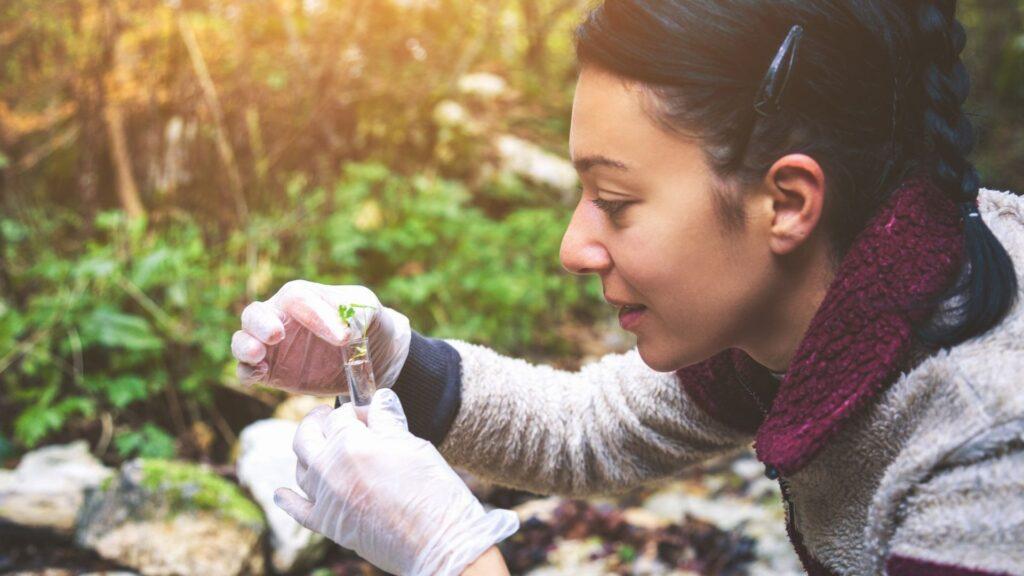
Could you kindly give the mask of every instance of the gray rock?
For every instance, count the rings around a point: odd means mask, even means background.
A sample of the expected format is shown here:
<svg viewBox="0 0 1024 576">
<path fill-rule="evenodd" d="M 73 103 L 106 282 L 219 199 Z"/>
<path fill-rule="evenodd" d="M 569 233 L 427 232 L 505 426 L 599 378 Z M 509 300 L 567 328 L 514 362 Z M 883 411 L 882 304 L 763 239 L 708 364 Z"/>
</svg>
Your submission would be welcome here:
<svg viewBox="0 0 1024 576">
<path fill-rule="evenodd" d="M 463 75 L 458 81 L 458 88 L 461 94 L 475 97 L 486 100 L 494 100 L 506 95 L 508 92 L 508 85 L 505 79 L 500 76 L 484 72 Z"/>
<path fill-rule="evenodd" d="M 550 153 L 533 143 L 510 135 L 498 135 L 494 142 L 503 169 L 536 183 L 550 187 L 561 192 L 563 200 L 568 201 L 573 200 L 578 180 L 576 171 L 568 160 L 560 156 Z"/>
<path fill-rule="evenodd" d="M 29 453 L 24 456 L 16 469 L 12 471 L 0 471 L 0 520 L 35 529 L 49 530 L 62 535 L 70 536 L 74 532 L 75 519 L 83 503 L 86 490 L 97 486 L 112 474 L 112 470 L 105 467 L 89 452 L 88 444 L 81 440 L 65 445 L 48 446 Z"/>
<path fill-rule="evenodd" d="M 100 555 L 147 576 L 186 576 L 215 574 L 229 576 L 263 574 L 261 540 L 265 525 L 260 509 L 245 497 L 237 486 L 198 466 L 181 462 L 158 460 L 135 460 L 124 465 L 119 474 L 88 494 L 79 518 L 75 538 L 78 545 L 95 550 Z"/>
<path fill-rule="evenodd" d="M 276 505 L 273 500 L 274 491 L 280 487 L 287 487 L 302 495 L 295 478 L 297 459 L 291 446 L 298 423 L 282 419 L 267 419 L 250 424 L 241 432 L 239 441 L 240 447 L 236 469 L 240 484 L 246 487 L 263 510 L 270 528 L 271 562 L 277 572 L 286 572 L 297 568 L 310 566 L 321 558 L 329 542 L 321 536 L 301 526 Z"/>
</svg>

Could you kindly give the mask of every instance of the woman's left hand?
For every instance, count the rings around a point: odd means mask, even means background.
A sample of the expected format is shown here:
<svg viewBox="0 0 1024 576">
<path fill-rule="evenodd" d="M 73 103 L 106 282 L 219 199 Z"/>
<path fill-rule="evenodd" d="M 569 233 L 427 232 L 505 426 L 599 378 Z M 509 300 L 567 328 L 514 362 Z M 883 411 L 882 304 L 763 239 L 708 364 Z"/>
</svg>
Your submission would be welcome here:
<svg viewBox="0 0 1024 576">
<path fill-rule="evenodd" d="M 293 446 L 298 457 L 297 480 L 307 499 L 284 487 L 275 491 L 275 503 L 302 525 L 322 534 L 384 570 L 399 575 L 458 574 L 492 546 L 518 530 L 518 517 L 508 509 L 487 512 L 432 444 L 411 434 L 398 398 L 389 388 L 376 391 L 363 424 L 349 402 L 334 411 L 324 405 L 307 414 L 297 430 Z"/>
</svg>

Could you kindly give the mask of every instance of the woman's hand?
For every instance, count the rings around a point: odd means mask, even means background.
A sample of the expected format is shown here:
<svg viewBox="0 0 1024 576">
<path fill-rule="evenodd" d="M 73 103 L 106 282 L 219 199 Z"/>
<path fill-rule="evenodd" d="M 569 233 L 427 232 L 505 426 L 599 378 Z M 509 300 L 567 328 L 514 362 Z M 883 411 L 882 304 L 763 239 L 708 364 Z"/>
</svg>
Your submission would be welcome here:
<svg viewBox="0 0 1024 576">
<path fill-rule="evenodd" d="M 431 443 L 410 434 L 398 397 L 389 388 L 376 391 L 363 424 L 349 402 L 334 411 L 322 405 L 308 414 L 295 433 L 294 448 L 298 458 L 296 481 L 309 498 L 305 498 L 286 488 L 276 490 L 275 503 L 302 525 L 320 533 L 386 571 L 401 575 L 458 575 L 494 545 L 518 530 L 518 516 L 507 510 L 486 511 Z"/>
<path fill-rule="evenodd" d="M 233 335 L 231 349 L 238 362 L 237 371 L 239 379 L 246 384 L 262 383 L 272 387 L 298 393 L 327 396 L 348 393 L 341 357 L 341 347 L 349 338 L 353 330 L 364 331 L 369 338 L 369 352 L 373 362 L 375 379 L 378 387 L 390 387 L 396 381 L 408 354 L 411 334 L 408 318 L 394 310 L 382 306 L 373 292 L 364 286 L 330 286 L 299 280 L 287 283 L 268 301 L 250 303 L 241 314 L 241 329 Z M 356 305 L 350 328 L 340 319 L 339 305 Z"/>
</svg>

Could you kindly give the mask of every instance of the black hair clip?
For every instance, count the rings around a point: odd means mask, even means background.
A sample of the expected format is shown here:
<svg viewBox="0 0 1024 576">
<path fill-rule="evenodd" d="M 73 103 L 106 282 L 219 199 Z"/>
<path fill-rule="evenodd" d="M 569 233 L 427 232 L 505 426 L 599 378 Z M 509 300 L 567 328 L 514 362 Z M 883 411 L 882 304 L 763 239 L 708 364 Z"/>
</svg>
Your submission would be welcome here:
<svg viewBox="0 0 1024 576">
<path fill-rule="evenodd" d="M 780 47 L 760 86 L 754 108 L 762 116 L 766 117 L 778 112 L 782 106 L 782 99 L 795 64 L 798 50 L 804 31 L 801 25 L 794 25 Z"/>
</svg>

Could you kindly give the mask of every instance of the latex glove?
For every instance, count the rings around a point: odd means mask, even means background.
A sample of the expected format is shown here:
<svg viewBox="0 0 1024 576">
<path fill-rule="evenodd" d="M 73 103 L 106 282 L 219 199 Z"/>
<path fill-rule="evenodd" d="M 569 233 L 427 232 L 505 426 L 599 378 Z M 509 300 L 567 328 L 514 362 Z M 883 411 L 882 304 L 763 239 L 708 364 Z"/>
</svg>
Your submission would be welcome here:
<svg viewBox="0 0 1024 576">
<path fill-rule="evenodd" d="M 309 413 L 297 429 L 293 445 L 297 458 L 297 482 L 309 499 L 283 487 L 275 492 L 275 503 L 303 526 L 320 533 L 386 571 L 400 575 L 457 575 L 495 544 L 514 533 L 520 525 L 516 514 L 505 509 L 487 512 L 431 443 L 410 434 L 399 399 L 391 389 L 377 390 L 366 413 L 366 425 L 358 418 L 350 402 L 334 410 L 322 405 Z"/>
<path fill-rule="evenodd" d="M 341 346 L 356 332 L 364 331 L 369 338 L 369 353 L 374 369 L 374 377 L 378 387 L 390 387 L 396 381 L 408 355 L 411 332 L 408 317 L 382 305 L 372 290 L 362 286 L 330 286 L 297 279 L 287 283 L 266 302 L 253 302 L 246 307 L 241 316 L 241 329 L 233 334 L 231 347 L 234 357 L 238 360 L 237 375 L 242 382 L 249 385 L 260 383 L 291 392 L 323 396 L 348 395 L 341 354 Z M 349 327 L 339 318 L 338 306 L 357 304 L 371 308 L 356 308 L 356 315 Z"/>
</svg>

